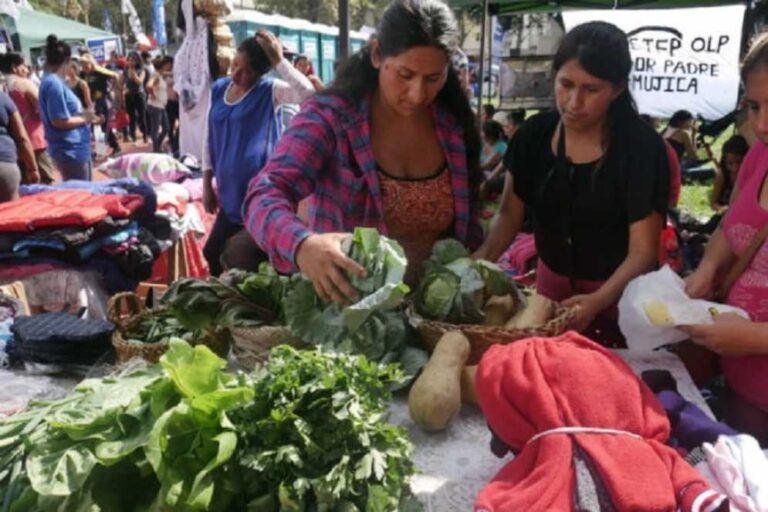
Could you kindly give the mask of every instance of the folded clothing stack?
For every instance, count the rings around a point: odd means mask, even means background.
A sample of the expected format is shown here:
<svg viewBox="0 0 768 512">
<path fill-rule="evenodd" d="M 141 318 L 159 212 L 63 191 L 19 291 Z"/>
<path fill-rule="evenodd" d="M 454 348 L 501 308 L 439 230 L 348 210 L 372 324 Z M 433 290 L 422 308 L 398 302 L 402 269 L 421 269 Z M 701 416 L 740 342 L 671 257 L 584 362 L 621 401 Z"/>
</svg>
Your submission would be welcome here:
<svg viewBox="0 0 768 512">
<path fill-rule="evenodd" d="M 111 337 L 115 328 L 112 323 L 101 320 L 83 320 L 69 313 L 57 312 L 17 318 L 12 328 L 14 337 L 7 347 L 8 354 L 12 360 L 36 363 L 53 364 L 91 365 L 111 349 Z"/>
</svg>

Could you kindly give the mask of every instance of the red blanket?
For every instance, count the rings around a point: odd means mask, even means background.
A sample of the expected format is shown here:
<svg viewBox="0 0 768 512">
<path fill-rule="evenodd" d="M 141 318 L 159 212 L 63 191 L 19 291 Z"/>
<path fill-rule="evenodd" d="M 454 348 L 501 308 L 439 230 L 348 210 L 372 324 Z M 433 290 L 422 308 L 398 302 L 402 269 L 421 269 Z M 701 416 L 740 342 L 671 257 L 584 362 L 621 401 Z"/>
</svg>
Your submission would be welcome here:
<svg viewBox="0 0 768 512">
<path fill-rule="evenodd" d="M 47 227 L 63 227 L 90 226 L 103 220 L 108 216 L 118 219 L 130 217 L 143 203 L 143 198 L 138 195 L 115 195 L 95 194 L 81 190 L 61 190 L 27 196 L 14 201 L 0 204 L 0 232 L 22 232 Z"/>
<path fill-rule="evenodd" d="M 476 389 L 480 406 L 492 430 L 511 448 L 519 453 L 477 497 L 475 512 L 572 511 L 575 483 L 573 459 L 574 443 L 578 444 L 592 461 L 617 511 L 694 511 L 715 510 L 717 503 L 725 503 L 723 497 L 710 490 L 703 478 L 672 449 L 665 445 L 670 433 L 670 426 L 663 409 L 653 394 L 619 357 L 576 333 L 570 332 L 558 338 L 534 338 L 503 346 L 497 345 L 488 350 L 480 362 L 476 377 Z M 621 430 L 635 435 L 597 433 L 553 434 L 530 440 L 538 434 L 559 427 L 589 427 Z"/>
</svg>

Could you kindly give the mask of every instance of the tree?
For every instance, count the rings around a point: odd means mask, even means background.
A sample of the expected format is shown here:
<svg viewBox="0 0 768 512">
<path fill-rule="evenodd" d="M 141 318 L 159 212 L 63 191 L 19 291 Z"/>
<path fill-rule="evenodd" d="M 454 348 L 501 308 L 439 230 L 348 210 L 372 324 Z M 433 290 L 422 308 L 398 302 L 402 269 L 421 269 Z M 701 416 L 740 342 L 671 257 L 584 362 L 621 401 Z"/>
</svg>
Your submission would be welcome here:
<svg viewBox="0 0 768 512">
<path fill-rule="evenodd" d="M 274 14 L 279 14 L 289 17 L 305 19 L 311 22 L 338 26 L 338 0 L 256 0 L 256 9 L 262 11 Z M 368 21 L 377 22 L 385 7 L 389 4 L 389 0 L 349 0 L 349 5 L 351 26 L 359 28 Z"/>
<path fill-rule="evenodd" d="M 104 26 L 105 12 L 109 13 L 115 33 L 122 33 L 123 27 L 120 0 L 30 0 L 30 4 L 37 10 L 65 17 L 70 17 L 67 11 L 68 6 L 74 3 L 86 10 L 85 17 L 78 20 L 100 28 Z M 143 26 L 146 34 L 152 34 L 152 0 L 132 0 Z M 169 35 L 173 33 L 172 22 L 177 4 L 177 0 L 165 0 L 166 18 L 166 29 Z M 126 22 L 126 31 L 130 30 Z"/>
</svg>

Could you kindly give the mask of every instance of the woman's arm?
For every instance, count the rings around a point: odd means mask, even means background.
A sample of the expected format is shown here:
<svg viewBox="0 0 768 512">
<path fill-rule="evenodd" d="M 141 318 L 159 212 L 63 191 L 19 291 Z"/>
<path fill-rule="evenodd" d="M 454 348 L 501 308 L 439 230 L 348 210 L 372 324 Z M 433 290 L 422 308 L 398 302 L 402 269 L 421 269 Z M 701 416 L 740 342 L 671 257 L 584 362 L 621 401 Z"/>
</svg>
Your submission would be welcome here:
<svg viewBox="0 0 768 512">
<path fill-rule="evenodd" d="M 275 69 L 283 80 L 275 80 L 274 85 L 274 96 L 275 106 L 286 104 L 300 104 L 316 92 L 315 88 L 310 80 L 287 61 L 283 59 L 277 65 Z"/>
<path fill-rule="evenodd" d="M 686 283 L 686 293 L 692 298 L 697 299 L 702 298 L 709 299 L 713 298 L 715 289 L 718 284 L 718 276 L 723 277 L 723 271 L 731 265 L 735 257 L 729 246 L 721 227 L 718 227 L 711 237 L 706 247 L 704 255 L 697 269 L 685 279 Z M 736 185 L 731 196 L 731 204 L 738 200 L 740 188 Z M 728 214 L 727 212 L 719 224 L 722 226 Z"/>
<path fill-rule="evenodd" d="M 513 189 L 513 178 L 511 174 L 507 174 L 502 195 L 500 209 L 493 221 L 488 236 L 478 250 L 473 254 L 473 258 L 495 261 L 500 257 L 509 246 L 522 228 L 525 212 L 525 206 L 523 202 L 515 193 Z"/>
<path fill-rule="evenodd" d="M 718 169 L 715 176 L 714 181 L 713 187 L 710 198 L 710 206 L 713 210 L 717 211 L 721 209 L 724 205 L 719 202 L 723 192 L 725 184 L 725 179 L 723 173 Z"/>
<path fill-rule="evenodd" d="M 24 79 L 24 95 L 25 97 L 36 112 L 39 114 L 39 91 L 37 86 L 29 79 Z"/>
<path fill-rule="evenodd" d="M 745 319 L 735 314 L 724 314 L 714 316 L 714 323 L 706 325 L 684 326 L 679 328 L 685 332 L 697 343 L 719 354 L 731 356 L 758 355 L 768 355 L 768 323 L 753 322 Z"/>
<path fill-rule="evenodd" d="M 15 110 L 10 117 L 9 130 L 11 135 L 16 143 L 19 153 L 21 159 L 27 172 L 29 181 L 35 183 L 39 181 L 39 172 L 32 145 L 19 113 Z"/>
<path fill-rule="evenodd" d="M 636 277 L 653 269 L 658 261 L 659 247 L 661 233 L 664 217 L 656 211 L 641 220 L 633 223 L 629 227 L 629 243 L 627 256 L 606 282 L 596 292 L 585 295 L 577 295 L 563 302 L 567 306 L 581 306 L 579 316 L 573 328 L 580 331 L 587 327 L 598 314 L 617 302 L 629 282 Z"/>
<path fill-rule="evenodd" d="M 686 131 L 681 130 L 677 132 L 679 133 L 678 140 L 684 144 L 685 150 L 685 158 L 689 160 L 694 161 L 698 160 L 697 150 L 694 139 Z"/>
<path fill-rule="evenodd" d="M 83 95 L 84 101 L 84 105 L 83 105 L 86 110 L 93 110 L 93 103 L 89 86 L 87 84 L 84 80 L 80 80 L 78 85 Z"/>
<path fill-rule="evenodd" d="M 495 151 L 494 151 L 492 155 L 482 163 L 480 167 L 482 171 L 493 169 L 502 161 L 503 155 Z"/>
</svg>

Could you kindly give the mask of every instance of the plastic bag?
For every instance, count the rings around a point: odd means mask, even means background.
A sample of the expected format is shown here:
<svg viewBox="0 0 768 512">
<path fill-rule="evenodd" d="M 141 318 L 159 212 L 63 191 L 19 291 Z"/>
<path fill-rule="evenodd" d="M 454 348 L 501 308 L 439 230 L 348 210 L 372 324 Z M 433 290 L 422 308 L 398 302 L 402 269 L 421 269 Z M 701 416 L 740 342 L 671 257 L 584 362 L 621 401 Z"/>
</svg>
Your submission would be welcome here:
<svg viewBox="0 0 768 512">
<path fill-rule="evenodd" d="M 649 350 L 688 339 L 688 335 L 675 327 L 685 325 L 712 324 L 714 314 L 735 313 L 749 319 L 748 314 L 739 308 L 707 301 L 690 299 L 686 294 L 684 281 L 666 264 L 662 269 L 636 278 L 628 284 L 618 304 L 619 314 L 619 326 L 626 339 L 628 347 L 633 350 Z M 660 307 L 668 319 L 661 325 L 653 323 L 649 315 L 650 309 Z"/>
</svg>

